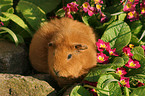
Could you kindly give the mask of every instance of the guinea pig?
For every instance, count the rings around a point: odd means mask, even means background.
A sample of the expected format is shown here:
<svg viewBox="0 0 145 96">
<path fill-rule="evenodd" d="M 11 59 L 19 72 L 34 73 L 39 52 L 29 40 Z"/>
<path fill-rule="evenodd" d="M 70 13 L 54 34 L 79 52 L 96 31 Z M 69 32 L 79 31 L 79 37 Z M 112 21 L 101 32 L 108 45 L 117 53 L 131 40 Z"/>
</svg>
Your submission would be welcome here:
<svg viewBox="0 0 145 96">
<path fill-rule="evenodd" d="M 64 17 L 65 18 L 58 19 L 54 19 L 40 27 L 36 33 L 34 35 L 31 42 L 29 52 L 29 57 L 33 68 L 40 72 L 43 72 L 48 73 L 57 81 L 59 86 L 63 87 L 67 85 L 72 84 L 75 82 L 82 80 L 83 78 L 88 72 L 91 68 L 95 67 L 97 63 L 96 54 L 96 48 L 95 44 L 96 40 L 95 35 L 93 32 L 92 28 L 76 20 L 71 19 Z"/>
</svg>

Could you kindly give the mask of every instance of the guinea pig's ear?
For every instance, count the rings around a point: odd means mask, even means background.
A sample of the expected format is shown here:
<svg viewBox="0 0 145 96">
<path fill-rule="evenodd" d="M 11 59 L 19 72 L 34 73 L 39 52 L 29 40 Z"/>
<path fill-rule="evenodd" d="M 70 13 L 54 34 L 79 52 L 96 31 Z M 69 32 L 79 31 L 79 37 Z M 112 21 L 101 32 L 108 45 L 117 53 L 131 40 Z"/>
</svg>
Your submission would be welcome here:
<svg viewBox="0 0 145 96">
<path fill-rule="evenodd" d="M 75 48 L 78 50 L 83 50 L 88 49 L 87 45 L 77 44 L 76 43 Z"/>
</svg>

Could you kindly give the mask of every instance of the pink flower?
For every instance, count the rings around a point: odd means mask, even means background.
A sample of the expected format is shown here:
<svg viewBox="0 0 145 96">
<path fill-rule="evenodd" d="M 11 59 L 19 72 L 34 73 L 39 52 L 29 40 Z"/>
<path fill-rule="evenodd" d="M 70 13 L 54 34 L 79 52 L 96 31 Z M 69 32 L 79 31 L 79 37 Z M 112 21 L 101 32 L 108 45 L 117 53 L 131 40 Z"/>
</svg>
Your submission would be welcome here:
<svg viewBox="0 0 145 96">
<path fill-rule="evenodd" d="M 70 11 L 75 12 L 79 11 L 78 10 L 77 6 L 79 5 L 75 3 L 77 2 L 70 2 L 72 3 L 68 3 L 67 6 L 70 10 Z"/>
<path fill-rule="evenodd" d="M 123 76 L 127 74 L 126 69 L 122 67 L 116 69 L 117 71 L 115 72 L 121 76 Z"/>
<path fill-rule="evenodd" d="M 129 48 L 132 48 L 133 50 L 134 46 L 133 44 L 129 44 Z"/>
<path fill-rule="evenodd" d="M 89 16 L 93 16 L 91 15 L 96 14 L 96 8 L 94 7 L 89 7 L 88 14 Z"/>
<path fill-rule="evenodd" d="M 63 7 L 63 8 L 65 11 L 65 17 L 73 18 L 73 15 L 72 17 L 71 12 L 77 12 L 78 10 L 77 6 L 79 5 L 74 2 L 70 2 L 72 3 L 68 3 L 67 6 L 68 7 Z"/>
<path fill-rule="evenodd" d="M 141 14 L 144 16 L 145 16 L 145 1 L 142 1 L 142 3 L 140 3 Z"/>
<path fill-rule="evenodd" d="M 83 10 L 85 13 L 88 12 L 89 8 L 90 8 L 90 4 L 87 2 L 83 3 L 82 7 L 83 5 Z"/>
<path fill-rule="evenodd" d="M 138 63 L 140 62 L 136 60 L 132 60 L 130 57 L 129 60 L 127 64 L 124 65 L 129 68 L 135 68 L 137 69 L 142 66 Z"/>
<path fill-rule="evenodd" d="M 135 10 L 135 6 L 137 5 L 130 3 L 132 2 L 126 2 L 128 3 L 124 6 L 123 10 L 124 12 L 133 11 Z"/>
<path fill-rule="evenodd" d="M 129 2 L 131 2 L 133 4 L 138 4 L 139 2 L 139 0 L 129 0 Z"/>
<path fill-rule="evenodd" d="M 97 47 L 98 51 L 104 51 L 104 49 L 109 48 L 110 48 L 110 47 L 109 43 L 102 41 L 104 40 L 98 39 L 98 42 L 96 42 Z"/>
<path fill-rule="evenodd" d="M 119 56 L 118 53 L 115 52 L 116 48 L 113 49 L 109 48 L 107 49 L 106 49 L 109 53 L 111 55 L 115 56 Z"/>
<path fill-rule="evenodd" d="M 99 4 L 97 3 L 103 4 L 103 1 L 101 0 L 94 0 L 95 4 Z"/>
<path fill-rule="evenodd" d="M 140 46 L 145 50 L 145 46 L 144 45 Z"/>
<path fill-rule="evenodd" d="M 96 4 L 96 6 L 97 12 L 101 12 L 101 9 L 102 5 L 98 4 Z"/>
<path fill-rule="evenodd" d="M 98 92 L 94 89 L 91 89 L 90 91 L 93 95 L 94 96 L 98 96 L 97 93 Z"/>
<path fill-rule="evenodd" d="M 132 11 L 127 14 L 127 18 L 130 19 L 130 22 L 137 20 L 139 20 L 139 13 L 135 11 Z"/>
<path fill-rule="evenodd" d="M 91 16 L 94 14 L 96 14 L 96 8 L 95 7 L 91 7 L 88 2 L 84 2 L 86 3 L 83 3 L 82 7 L 83 5 L 83 10 L 86 14 L 88 11 L 88 15 Z"/>
<path fill-rule="evenodd" d="M 138 81 L 137 87 L 145 86 L 143 85 L 145 84 Z"/>
<path fill-rule="evenodd" d="M 4 24 L 3 22 L 0 22 L 0 27 L 5 25 Z"/>
<path fill-rule="evenodd" d="M 120 85 L 122 88 L 122 84 L 124 88 L 125 86 L 129 88 L 130 88 L 129 82 L 129 78 L 125 77 L 121 77 L 120 81 L 121 85 Z"/>
<path fill-rule="evenodd" d="M 63 8 L 65 11 L 65 17 L 68 17 L 73 19 L 73 15 L 72 17 L 70 9 L 69 7 L 63 7 Z"/>
<path fill-rule="evenodd" d="M 104 23 L 106 20 L 107 22 L 107 16 L 105 14 L 101 13 L 101 21 L 99 22 Z"/>
<path fill-rule="evenodd" d="M 123 49 L 123 51 L 125 54 L 126 55 L 130 57 L 134 56 L 133 55 L 131 52 L 131 49 L 129 47 L 125 46 Z"/>
<path fill-rule="evenodd" d="M 97 61 L 100 63 L 106 64 L 110 61 L 108 60 L 109 58 L 110 57 L 105 55 L 107 54 L 104 54 L 101 52 L 102 53 L 97 53 Z"/>
</svg>

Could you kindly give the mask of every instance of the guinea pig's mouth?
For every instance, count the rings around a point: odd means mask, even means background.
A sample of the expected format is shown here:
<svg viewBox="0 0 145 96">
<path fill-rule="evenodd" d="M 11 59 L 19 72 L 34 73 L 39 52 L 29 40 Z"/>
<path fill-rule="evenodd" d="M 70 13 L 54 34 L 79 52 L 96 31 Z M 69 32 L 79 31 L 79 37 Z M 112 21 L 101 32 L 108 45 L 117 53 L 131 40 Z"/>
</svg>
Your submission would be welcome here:
<svg viewBox="0 0 145 96">
<path fill-rule="evenodd" d="M 60 73 L 60 71 L 56 71 L 53 67 L 53 71 L 57 78 L 62 78 L 66 79 L 64 78 L 71 79 L 76 79 L 72 76 L 69 76 L 65 77 L 67 76 L 62 76 Z"/>
<path fill-rule="evenodd" d="M 53 71 L 57 77 L 60 77 L 59 72 L 60 71 L 56 71 L 53 67 Z"/>
</svg>

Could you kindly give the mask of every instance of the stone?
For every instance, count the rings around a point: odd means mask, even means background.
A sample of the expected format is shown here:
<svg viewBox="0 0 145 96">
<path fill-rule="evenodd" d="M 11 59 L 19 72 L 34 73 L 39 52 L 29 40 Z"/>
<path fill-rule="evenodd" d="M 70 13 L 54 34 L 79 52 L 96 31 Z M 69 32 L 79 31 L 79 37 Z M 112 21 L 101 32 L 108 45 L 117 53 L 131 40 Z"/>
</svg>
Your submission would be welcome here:
<svg viewBox="0 0 145 96">
<path fill-rule="evenodd" d="M 0 77 L 0 96 L 56 96 L 56 92 L 55 92 L 54 88 L 53 88 L 45 81 L 37 79 L 31 76 L 25 76 L 14 74 L 2 74 L 1 72 Z"/>
<path fill-rule="evenodd" d="M 50 76 L 50 74 L 42 74 L 38 73 L 40 74 L 34 74 L 31 76 L 40 80 L 43 80 L 47 82 L 54 88 L 55 88 L 56 91 L 62 90 L 61 89 L 55 80 L 55 79 Z"/>
<path fill-rule="evenodd" d="M 6 73 L 21 74 L 26 74 L 30 68 L 30 65 L 28 59 L 28 52 L 26 52 L 25 48 L 19 45 L 20 46 L 17 46 L 13 43 L 11 43 L 7 41 L 0 41 L 0 73 Z"/>
</svg>

